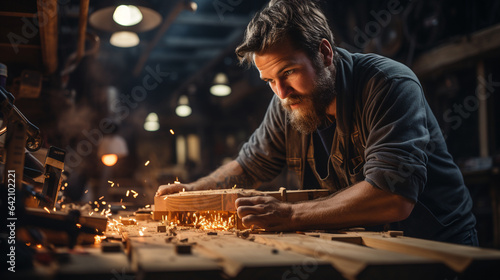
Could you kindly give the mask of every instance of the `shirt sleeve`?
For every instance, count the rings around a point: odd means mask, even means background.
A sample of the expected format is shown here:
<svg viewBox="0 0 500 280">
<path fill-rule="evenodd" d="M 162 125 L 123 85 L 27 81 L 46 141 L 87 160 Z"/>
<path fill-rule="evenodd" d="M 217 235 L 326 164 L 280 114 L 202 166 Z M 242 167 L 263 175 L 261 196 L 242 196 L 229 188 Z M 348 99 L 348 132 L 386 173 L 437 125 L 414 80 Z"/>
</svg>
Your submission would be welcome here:
<svg viewBox="0 0 500 280">
<path fill-rule="evenodd" d="M 364 173 L 366 181 L 377 187 L 403 196 L 417 202 L 419 194 L 423 191 L 427 178 L 427 159 L 426 148 L 429 142 L 429 132 L 427 126 L 426 103 L 422 88 L 417 81 L 407 78 L 387 78 L 377 80 L 373 79 L 368 84 L 366 88 L 369 93 L 363 108 L 363 113 L 366 127 L 369 134 L 366 141 Z"/>
<path fill-rule="evenodd" d="M 243 145 L 236 160 L 249 175 L 262 182 L 270 181 L 276 177 L 282 170 L 286 163 L 286 146 L 285 139 L 286 113 L 281 106 L 278 98 L 274 96 L 269 106 L 262 123 L 251 136 L 247 142 Z"/>
</svg>

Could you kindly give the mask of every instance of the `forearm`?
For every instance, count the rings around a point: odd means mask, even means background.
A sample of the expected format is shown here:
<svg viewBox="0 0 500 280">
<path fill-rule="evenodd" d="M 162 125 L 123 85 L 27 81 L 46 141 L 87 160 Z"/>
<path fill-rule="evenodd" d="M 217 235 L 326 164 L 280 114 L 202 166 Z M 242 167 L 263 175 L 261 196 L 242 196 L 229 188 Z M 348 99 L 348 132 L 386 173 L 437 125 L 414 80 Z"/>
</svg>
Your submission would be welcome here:
<svg viewBox="0 0 500 280">
<path fill-rule="evenodd" d="M 256 188 L 260 183 L 247 174 L 243 169 L 238 162 L 233 160 L 217 169 L 211 174 L 196 181 L 187 185 L 189 186 L 189 190 L 207 190 L 226 189 L 235 187 L 240 188 Z"/>
<path fill-rule="evenodd" d="M 403 220 L 411 213 L 414 203 L 404 197 L 384 191 L 372 186 L 368 182 L 363 181 L 326 199 L 311 201 L 292 205 L 292 223 L 296 229 L 342 228 L 377 225 Z"/>
</svg>

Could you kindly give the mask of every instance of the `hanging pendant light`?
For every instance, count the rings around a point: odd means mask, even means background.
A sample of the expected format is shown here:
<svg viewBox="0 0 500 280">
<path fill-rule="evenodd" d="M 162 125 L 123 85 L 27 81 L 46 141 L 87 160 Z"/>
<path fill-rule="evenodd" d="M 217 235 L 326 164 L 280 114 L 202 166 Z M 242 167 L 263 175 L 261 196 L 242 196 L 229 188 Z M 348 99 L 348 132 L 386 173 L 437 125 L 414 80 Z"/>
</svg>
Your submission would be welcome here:
<svg viewBox="0 0 500 280">
<path fill-rule="evenodd" d="M 221 97 L 229 95 L 231 92 L 231 88 L 229 85 L 228 79 L 226 74 L 222 73 L 219 73 L 215 76 L 213 84 L 210 89 L 210 92 L 212 95 Z"/>
<path fill-rule="evenodd" d="M 160 127 L 158 115 L 156 113 L 152 112 L 151 114 L 150 112 L 146 118 L 144 125 L 144 129 L 151 132 L 158 131 Z"/>
<path fill-rule="evenodd" d="M 187 96 L 185 95 L 181 95 L 179 98 L 178 105 L 175 110 L 176 114 L 181 117 L 186 117 L 190 115 L 191 115 L 192 111 L 191 107 L 189 105 L 189 101 Z"/>
<path fill-rule="evenodd" d="M 97 29 L 109 32 L 126 31 L 136 32 L 136 33 L 148 31 L 160 25 L 162 17 L 158 12 L 150 8 L 143 6 L 120 5 L 118 6 L 108 6 L 98 9 L 89 16 L 89 24 L 93 27 Z"/>
<path fill-rule="evenodd" d="M 99 144 L 97 153 L 103 163 L 107 166 L 112 166 L 116 164 L 119 158 L 123 157 L 128 155 L 128 150 L 127 145 L 125 141 L 122 136 L 114 134 L 112 135 L 105 135 Z"/>
</svg>

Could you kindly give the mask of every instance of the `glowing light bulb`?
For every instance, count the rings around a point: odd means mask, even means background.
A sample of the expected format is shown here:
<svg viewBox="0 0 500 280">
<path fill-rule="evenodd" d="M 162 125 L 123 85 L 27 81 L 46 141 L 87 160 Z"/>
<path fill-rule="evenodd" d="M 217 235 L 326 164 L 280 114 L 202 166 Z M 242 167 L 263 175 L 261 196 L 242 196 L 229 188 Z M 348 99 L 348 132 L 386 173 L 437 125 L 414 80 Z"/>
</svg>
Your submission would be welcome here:
<svg viewBox="0 0 500 280">
<path fill-rule="evenodd" d="M 119 5 L 115 10 L 113 14 L 113 20 L 117 23 L 123 26 L 130 26 L 135 25 L 142 21 L 143 17 L 143 16 L 140 10 L 136 6 L 130 5 Z"/>
<path fill-rule="evenodd" d="M 115 165 L 118 159 L 118 156 L 115 154 L 106 154 L 102 156 L 101 159 L 104 165 L 105 164 L 107 166 L 111 166 Z"/>
</svg>

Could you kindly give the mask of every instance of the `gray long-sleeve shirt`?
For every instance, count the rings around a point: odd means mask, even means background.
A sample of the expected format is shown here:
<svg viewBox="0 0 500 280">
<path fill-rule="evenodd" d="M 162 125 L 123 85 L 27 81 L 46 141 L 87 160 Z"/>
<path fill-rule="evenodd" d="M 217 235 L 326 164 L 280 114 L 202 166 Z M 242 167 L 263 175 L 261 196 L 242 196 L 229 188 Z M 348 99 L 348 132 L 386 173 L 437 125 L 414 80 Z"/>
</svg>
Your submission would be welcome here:
<svg viewBox="0 0 500 280">
<path fill-rule="evenodd" d="M 475 219 L 471 212 L 472 201 L 461 174 L 448 151 L 439 126 L 425 98 L 421 85 L 412 71 L 404 65 L 384 57 L 372 54 L 352 54 L 337 47 L 340 58 L 336 63 L 337 122 L 328 163 L 318 162 L 314 157 L 314 149 L 324 149 L 313 145 L 312 135 L 302 135 L 287 122 L 287 115 L 276 96 L 272 100 L 263 122 L 241 149 L 237 161 L 248 174 L 261 181 L 273 180 L 285 167 L 293 174 L 289 178 L 288 186 L 302 188 L 309 184 L 306 169 L 310 168 L 320 186 L 335 191 L 364 180 L 376 187 L 401 195 L 417 203 L 408 219 L 391 225 L 394 229 L 404 230 L 406 235 L 443 241 L 450 240 L 456 235 L 474 227 Z M 328 168 L 327 177 L 322 177 L 315 171 L 319 168 Z"/>
</svg>

